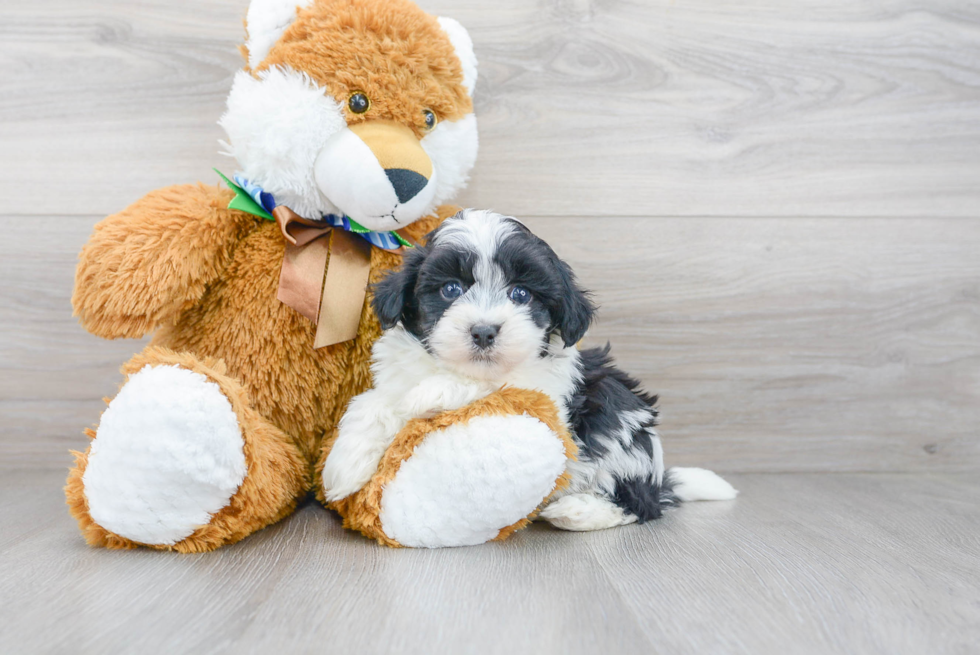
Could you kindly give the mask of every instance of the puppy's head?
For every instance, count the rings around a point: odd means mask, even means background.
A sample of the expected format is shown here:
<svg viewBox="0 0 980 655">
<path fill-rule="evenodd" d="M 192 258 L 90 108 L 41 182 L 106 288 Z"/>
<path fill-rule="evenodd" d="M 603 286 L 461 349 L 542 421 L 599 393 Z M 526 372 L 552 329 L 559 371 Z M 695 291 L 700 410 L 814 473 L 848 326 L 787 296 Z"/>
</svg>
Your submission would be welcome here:
<svg viewBox="0 0 980 655">
<path fill-rule="evenodd" d="M 595 309 L 586 293 L 578 287 L 572 271 L 546 244 L 515 219 L 487 211 L 466 210 L 449 219 L 427 237 L 427 245 L 409 251 L 401 268 L 377 284 L 372 306 L 385 329 L 401 323 L 443 363 L 465 374 L 490 380 L 533 358 L 547 354 L 553 342 L 559 347 L 571 347 L 582 337 L 593 319 Z"/>
</svg>

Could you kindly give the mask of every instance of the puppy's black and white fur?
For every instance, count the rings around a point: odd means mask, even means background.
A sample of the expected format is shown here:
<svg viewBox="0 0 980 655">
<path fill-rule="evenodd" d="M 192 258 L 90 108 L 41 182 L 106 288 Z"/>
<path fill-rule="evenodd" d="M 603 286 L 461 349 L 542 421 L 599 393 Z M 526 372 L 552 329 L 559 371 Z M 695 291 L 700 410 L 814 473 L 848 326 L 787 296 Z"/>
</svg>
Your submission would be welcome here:
<svg viewBox="0 0 980 655">
<path fill-rule="evenodd" d="M 401 268 L 384 279 L 375 289 L 374 310 L 387 330 L 374 349 L 374 389 L 353 401 L 323 473 L 327 499 L 336 500 L 355 492 L 370 479 L 384 451 L 406 420 L 464 406 L 506 385 L 539 390 L 552 397 L 579 447 L 578 459 L 567 461 L 572 483 L 539 514 L 557 527 L 572 530 L 592 530 L 659 518 L 663 508 L 682 501 L 731 499 L 738 493 L 729 484 L 709 470 L 686 468 L 664 469 L 662 445 L 654 427 L 657 422 L 656 397 L 640 391 L 638 382 L 614 366 L 607 347 L 579 351 L 575 346 L 594 319 L 595 307 L 569 268 L 548 245 L 517 220 L 487 211 L 466 210 L 445 222 L 427 238 L 427 245 L 409 251 Z M 395 407 L 379 420 L 375 407 Z M 357 438 L 344 439 L 345 432 Z"/>
</svg>

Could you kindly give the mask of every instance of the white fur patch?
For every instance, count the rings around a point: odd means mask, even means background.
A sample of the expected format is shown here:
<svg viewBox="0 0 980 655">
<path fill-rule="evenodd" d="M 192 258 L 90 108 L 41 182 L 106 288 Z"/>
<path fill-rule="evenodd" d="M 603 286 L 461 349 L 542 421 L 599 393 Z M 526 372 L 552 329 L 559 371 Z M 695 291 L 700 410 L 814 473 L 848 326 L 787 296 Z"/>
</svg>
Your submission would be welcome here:
<svg viewBox="0 0 980 655">
<path fill-rule="evenodd" d="M 83 478 L 84 492 L 93 520 L 107 530 L 140 543 L 158 545 L 176 543 L 210 521 L 213 514 L 224 508 L 245 477 L 246 467 L 241 430 L 231 404 L 216 384 L 200 374 L 175 366 L 147 366 L 130 378 L 103 414 Z"/>
<path fill-rule="evenodd" d="M 702 468 L 688 468 L 674 467 L 668 470 L 669 477 L 674 484 L 673 491 L 679 500 L 686 502 L 695 501 L 705 501 L 728 500 L 734 499 L 738 494 L 731 484 L 713 472 Z"/>
<path fill-rule="evenodd" d="M 458 372 L 480 379 L 496 380 L 517 367 L 533 360 L 541 349 L 543 329 L 535 324 L 526 306 L 519 306 L 507 301 L 504 295 L 505 289 L 487 289 L 479 281 L 463 297 L 446 310 L 429 336 L 428 345 L 444 363 L 449 364 Z M 474 358 L 473 338 L 471 332 L 473 325 L 500 325 L 493 347 L 492 360 L 484 361 Z M 489 302 L 492 295 L 501 295 L 505 302 Z"/>
<path fill-rule="evenodd" d="M 459 386 L 489 383 L 495 388 L 506 386 L 539 391 L 546 394 L 556 405 L 564 423 L 567 413 L 567 400 L 580 378 L 580 352 L 574 347 L 564 348 L 558 335 L 552 339 L 549 357 L 532 357 L 493 380 L 469 377 L 435 359 L 421 342 L 400 325 L 385 332 L 373 346 L 372 357 L 372 372 L 375 390 L 386 398 L 384 405 L 394 407 L 416 386 L 427 386 L 431 378 L 449 375 L 455 377 Z"/>
<path fill-rule="evenodd" d="M 398 198 L 381 165 L 366 143 L 345 126 L 329 139 L 318 154 L 314 164 L 314 175 L 318 186 L 342 212 L 372 230 L 391 230 L 398 226 L 382 227 L 369 222 L 368 218 L 388 215 L 398 204 Z"/>
<path fill-rule="evenodd" d="M 562 347 L 560 336 L 552 340 L 549 357 L 532 357 L 494 380 L 470 377 L 444 365 L 434 358 L 420 341 L 402 327 L 398 326 L 384 333 L 373 347 L 372 374 L 376 390 L 387 398 L 388 406 L 394 406 L 415 386 L 426 386 L 433 377 L 452 376 L 460 386 L 490 383 L 495 390 L 506 386 L 539 391 L 547 395 L 558 407 L 562 420 L 566 420 L 567 400 L 580 378 L 580 352 L 574 347 Z"/>
<path fill-rule="evenodd" d="M 251 0 L 246 17 L 246 26 L 248 37 L 246 43 L 249 56 L 248 61 L 250 68 L 254 69 L 263 61 L 274 45 L 297 16 L 297 9 L 309 6 L 313 0 Z"/>
<path fill-rule="evenodd" d="M 384 533 L 405 546 L 420 547 L 466 546 L 483 543 L 496 537 L 501 529 L 522 519 L 532 512 L 552 490 L 565 465 L 564 449 L 558 437 L 539 420 L 525 416 L 485 416 L 430 434 L 415 450 L 413 456 L 402 464 L 395 478 L 385 487 L 380 516 Z"/>
<path fill-rule="evenodd" d="M 403 397 L 407 391 L 427 378 L 440 374 L 441 370 L 437 362 L 426 349 L 423 344 L 399 324 L 395 328 L 385 331 L 372 347 L 372 358 L 371 371 L 375 389 L 394 400 Z"/>
<path fill-rule="evenodd" d="M 476 161 L 478 146 L 477 120 L 475 114 L 471 113 L 456 121 L 442 121 L 419 142 L 432 161 L 434 170 L 433 177 L 435 184 L 435 192 L 430 206 L 434 207 L 451 199 L 466 186 L 470 172 Z"/>
<path fill-rule="evenodd" d="M 566 495 L 553 502 L 543 509 L 539 516 L 558 528 L 571 531 L 588 531 L 605 529 L 635 522 L 637 517 L 631 514 L 627 514 L 619 507 L 608 500 L 584 493 Z"/>
<path fill-rule="evenodd" d="M 319 218 L 326 213 L 338 213 L 337 206 L 322 194 L 314 178 L 314 164 L 320 152 L 331 137 L 346 128 L 346 121 L 340 104 L 308 76 L 287 67 L 273 67 L 260 73 L 257 79 L 244 70 L 237 73 L 227 101 L 227 110 L 219 122 L 230 140 L 224 144 L 228 154 L 236 159 L 244 177 L 261 186 L 275 197 L 277 202 L 308 218 Z"/>
<path fill-rule="evenodd" d="M 368 390 L 352 399 L 339 424 L 339 433 L 327 458 L 322 473 L 322 483 L 326 499 L 333 502 L 346 497 L 362 488 L 376 472 L 379 463 L 386 449 L 409 418 L 398 411 L 397 399 L 377 388 Z"/>
<path fill-rule="evenodd" d="M 472 40 L 467 30 L 455 19 L 444 17 L 438 17 L 438 21 L 441 27 L 447 34 L 461 63 L 463 72 L 463 84 L 469 94 L 472 95 L 477 79 L 477 60 L 474 53 Z"/>
<path fill-rule="evenodd" d="M 515 233 L 514 219 L 488 210 L 468 209 L 444 222 L 436 236 L 433 246 L 445 245 L 473 251 L 479 261 L 475 272 L 477 276 L 489 277 L 492 273 L 489 267 L 494 254 L 505 239 Z"/>
<path fill-rule="evenodd" d="M 434 197 L 439 184 L 438 172 L 435 168 L 425 187 L 416 195 L 405 202 L 400 202 L 393 187 L 384 170 L 373 152 L 351 129 L 344 128 L 332 136 L 324 146 L 315 160 L 314 174 L 317 185 L 324 195 L 342 212 L 370 230 L 379 231 L 395 230 L 411 223 L 435 208 Z"/>
</svg>

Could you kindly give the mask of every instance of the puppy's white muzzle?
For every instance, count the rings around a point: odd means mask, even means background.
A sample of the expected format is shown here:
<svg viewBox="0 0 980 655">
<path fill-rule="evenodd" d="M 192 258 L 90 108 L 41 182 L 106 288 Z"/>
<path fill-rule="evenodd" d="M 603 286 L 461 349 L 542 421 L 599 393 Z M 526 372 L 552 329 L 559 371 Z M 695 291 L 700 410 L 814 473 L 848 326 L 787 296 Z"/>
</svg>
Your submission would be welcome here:
<svg viewBox="0 0 980 655">
<path fill-rule="evenodd" d="M 543 329 L 535 325 L 528 312 L 508 301 L 501 291 L 489 290 L 477 285 L 445 312 L 429 336 L 429 344 L 437 357 L 458 371 L 480 379 L 494 378 L 535 357 L 543 340 Z"/>
<path fill-rule="evenodd" d="M 314 164 L 315 181 L 323 195 L 348 216 L 368 229 L 375 231 L 395 230 L 419 219 L 431 210 L 437 187 L 436 173 L 430 159 L 410 128 L 391 121 L 375 120 L 356 124 L 340 130 L 329 139 L 318 155 Z"/>
</svg>

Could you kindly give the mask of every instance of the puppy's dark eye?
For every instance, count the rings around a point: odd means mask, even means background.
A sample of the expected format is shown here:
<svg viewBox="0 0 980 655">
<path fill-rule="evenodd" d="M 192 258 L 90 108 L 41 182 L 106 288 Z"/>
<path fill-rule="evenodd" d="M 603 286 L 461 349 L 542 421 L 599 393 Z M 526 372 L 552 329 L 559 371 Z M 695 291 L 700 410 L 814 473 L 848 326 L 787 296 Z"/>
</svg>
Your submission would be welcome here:
<svg viewBox="0 0 980 655">
<path fill-rule="evenodd" d="M 436 126 L 437 122 L 437 118 L 434 113 L 430 110 L 427 109 L 423 111 L 425 127 L 426 130 L 432 130 Z"/>
<path fill-rule="evenodd" d="M 348 99 L 348 106 L 351 112 L 357 114 L 361 114 L 367 111 L 370 107 L 370 101 L 364 93 L 360 92 L 353 92 Z"/>
<path fill-rule="evenodd" d="M 463 289 L 459 282 L 449 282 L 444 284 L 440 291 L 442 297 L 447 300 L 454 300 L 463 295 Z"/>
<path fill-rule="evenodd" d="M 521 305 L 529 303 L 532 298 L 532 294 L 526 288 L 519 286 L 514 286 L 511 290 L 509 294 L 510 299 L 516 304 Z"/>
</svg>

